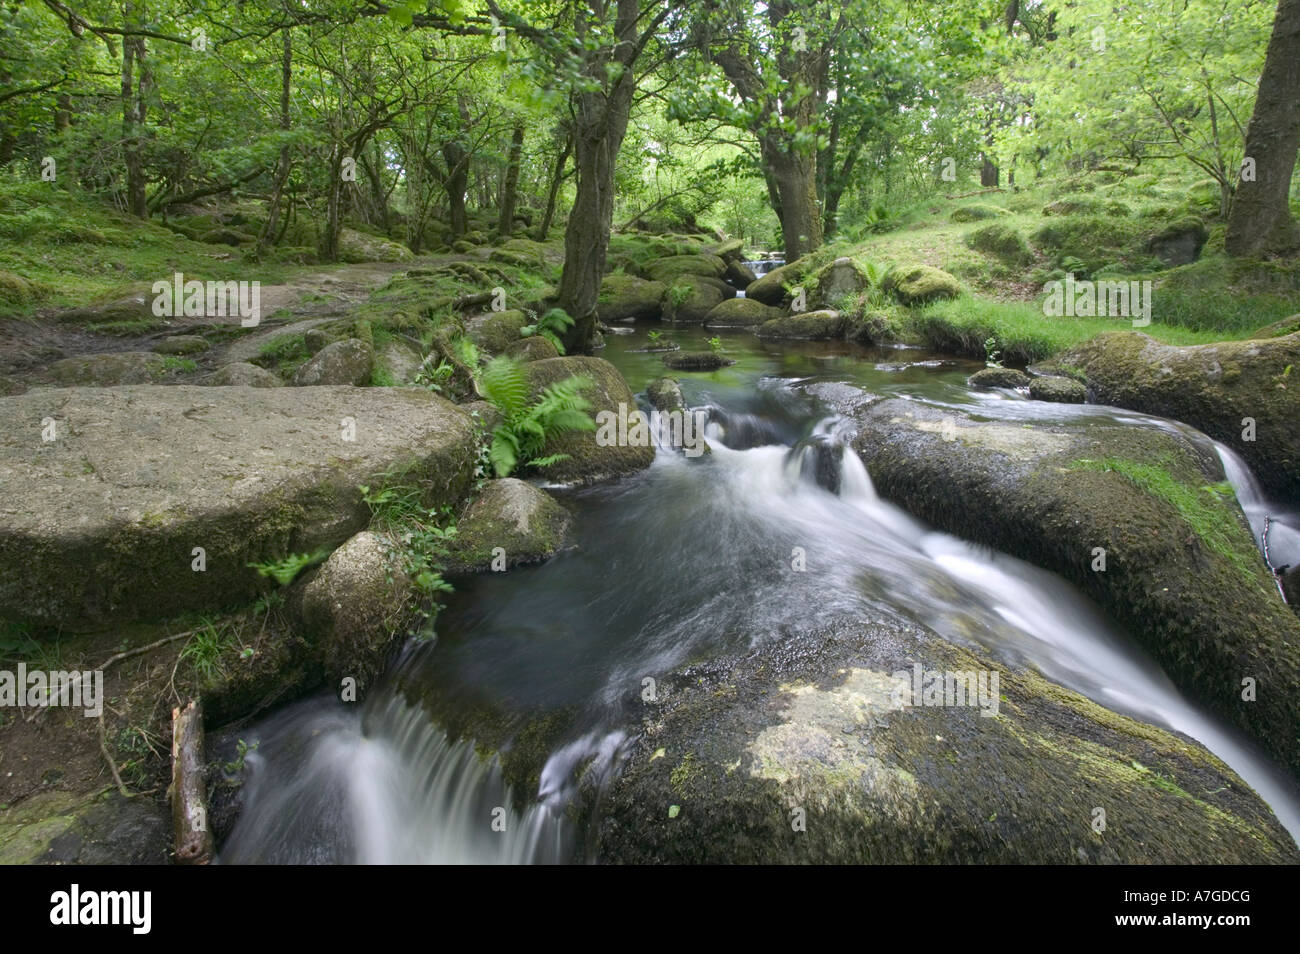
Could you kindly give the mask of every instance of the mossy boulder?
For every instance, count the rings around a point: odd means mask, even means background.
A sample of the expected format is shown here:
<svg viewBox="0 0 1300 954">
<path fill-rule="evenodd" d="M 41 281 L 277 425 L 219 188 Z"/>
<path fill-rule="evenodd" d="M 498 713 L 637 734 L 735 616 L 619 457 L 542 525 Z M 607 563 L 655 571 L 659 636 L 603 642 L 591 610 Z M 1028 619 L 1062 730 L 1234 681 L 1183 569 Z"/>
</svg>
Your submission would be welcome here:
<svg viewBox="0 0 1300 954">
<path fill-rule="evenodd" d="M 186 355 L 197 354 L 208 351 L 211 346 L 207 340 L 197 335 L 176 335 L 161 339 L 153 348 L 156 353 L 167 355 Z"/>
<path fill-rule="evenodd" d="M 689 371 L 713 371 L 734 364 L 735 360 L 717 352 L 689 351 L 679 351 L 663 355 L 663 363 L 671 369 Z"/>
<path fill-rule="evenodd" d="M 299 611 L 305 637 L 313 647 L 312 656 L 322 667 L 327 686 L 340 687 L 344 678 L 356 679 L 357 701 L 361 700 L 382 670 L 394 641 L 418 615 L 417 602 L 412 596 L 411 584 L 397 556 L 397 544 L 380 534 L 362 530 L 336 549 L 303 587 Z"/>
<path fill-rule="evenodd" d="M 1020 421 L 981 421 L 960 412 L 894 399 L 874 404 L 854 415 L 860 429 L 854 443 L 879 493 L 948 532 L 996 548 L 1064 576 L 1097 601 L 1150 653 L 1181 689 L 1253 737 L 1293 773 L 1300 772 L 1300 622 L 1281 599 L 1238 504 L 1223 484 L 1223 470 L 1212 446 L 1163 429 L 1090 423 L 1027 425 Z M 1242 699 L 1243 678 L 1272 687 L 1252 702 Z M 1098 552 L 1104 551 L 1104 570 L 1097 569 Z"/>
<path fill-rule="evenodd" d="M 267 370 L 246 362 L 236 362 L 222 366 L 198 382 L 207 386 L 246 386 L 258 388 L 281 387 L 284 383 L 279 377 Z"/>
<path fill-rule="evenodd" d="M 107 387 L 125 384 L 143 384 L 156 382 L 167 373 L 167 364 L 164 356 L 151 352 L 128 351 L 77 356 L 56 361 L 47 370 L 46 377 L 54 384 L 62 386 Z"/>
<path fill-rule="evenodd" d="M 1161 260 L 1166 266 L 1173 267 L 1189 264 L 1197 260 L 1210 234 L 1200 218 L 1188 217 L 1172 223 L 1149 238 L 1146 245 L 1147 250 Z"/>
<path fill-rule="evenodd" d="M 968 384 L 973 387 L 980 388 L 1015 388 L 1027 386 L 1030 382 L 1029 377 L 1023 372 L 1013 368 L 993 367 L 986 367 L 968 377 Z"/>
<path fill-rule="evenodd" d="M 467 336 L 482 350 L 494 355 L 503 353 L 509 345 L 522 337 L 521 331 L 529 322 L 528 316 L 521 310 L 514 309 L 497 312 L 490 312 L 469 319 L 467 323 Z"/>
<path fill-rule="evenodd" d="M 987 253 L 1010 265 L 1024 265 L 1032 261 L 1032 255 L 1026 242 L 1014 228 L 998 223 L 983 226 L 973 230 L 965 237 L 965 244 L 970 248 Z"/>
<path fill-rule="evenodd" d="M 960 293 L 961 287 L 956 278 L 940 269 L 925 265 L 910 265 L 892 268 L 882 282 L 882 289 L 893 294 L 905 305 L 921 304 L 938 300 L 954 298 Z"/>
<path fill-rule="evenodd" d="M 412 383 L 421 366 L 423 358 L 414 345 L 400 338 L 390 338 L 385 340 L 377 347 L 375 355 L 375 372 L 380 373 L 395 385 Z"/>
<path fill-rule="evenodd" d="M 683 410 L 686 406 L 679 382 L 670 377 L 662 377 L 651 381 L 647 387 L 647 396 L 652 406 L 660 411 Z"/>
<path fill-rule="evenodd" d="M 250 244 L 256 241 L 256 236 L 232 228 L 222 227 L 207 231 L 200 236 L 199 240 L 206 244 L 217 244 L 235 247 Z"/>
<path fill-rule="evenodd" d="M 571 520 L 569 512 L 544 491 L 524 481 L 513 478 L 491 480 L 469 504 L 457 523 L 457 531 L 448 560 L 448 571 L 453 572 L 478 572 L 544 561 L 560 549 Z M 499 556 L 500 564 L 493 566 Z"/>
<path fill-rule="evenodd" d="M 643 269 L 649 279 L 671 285 L 679 277 L 698 275 L 721 279 L 726 272 L 726 264 L 719 256 L 708 254 L 695 254 L 691 255 L 678 255 L 657 259 L 646 264 Z"/>
<path fill-rule="evenodd" d="M 766 305 L 749 297 L 729 299 L 721 302 L 709 311 L 704 320 L 705 327 L 714 328 L 753 327 L 783 316 L 783 312 L 778 308 Z"/>
<path fill-rule="evenodd" d="M 790 339 L 826 340 L 842 337 L 845 324 L 844 319 L 838 311 L 826 309 L 795 315 L 784 316 L 767 321 L 757 329 L 756 334 L 761 338 Z"/>
<path fill-rule="evenodd" d="M 726 282 L 735 288 L 741 290 L 747 289 L 749 285 L 756 281 L 758 277 L 749 265 L 743 261 L 728 261 L 723 278 Z"/>
<path fill-rule="evenodd" d="M 42 389 L 0 400 L 0 481 L 10 498 L 0 515 L 0 618 L 43 625 L 87 628 L 248 604 L 265 582 L 249 564 L 334 548 L 367 525 L 371 516 L 358 488 L 391 473 L 418 487 L 430 507 L 459 503 L 471 481 L 477 450 L 472 423 L 465 412 L 423 389 L 320 387 L 307 389 L 144 385 L 108 388 Z M 39 440 L 40 421 L 55 418 L 54 442 Z"/>
<path fill-rule="evenodd" d="M 403 262 L 413 260 L 414 254 L 404 245 L 384 237 L 346 228 L 341 231 L 339 242 L 339 256 L 342 261 L 349 263 L 380 262 Z"/>
<path fill-rule="evenodd" d="M 959 207 L 951 212 L 950 220 L 956 223 L 965 223 L 996 218 L 1007 214 L 1005 209 L 986 203 L 975 203 Z"/>
<path fill-rule="evenodd" d="M 945 642 L 921 625 L 837 619 L 812 633 L 754 639 L 759 648 L 746 655 L 699 663 L 658 680 L 656 702 L 646 705 L 622 772 L 603 792 L 587 785 L 580 815 L 593 823 L 585 853 L 599 862 L 647 864 L 859 863 L 863 864 L 1296 863 L 1300 853 L 1264 802 L 1224 764 L 1195 742 L 1108 711 L 1036 674 Z M 934 671 L 997 674 L 999 695 L 993 718 L 976 706 L 909 706 L 912 665 Z M 1091 828 L 1097 806 L 1106 809 L 1108 825 L 1102 834 Z"/>
<path fill-rule="evenodd" d="M 525 337 L 513 342 L 506 348 L 505 354 L 524 362 L 548 359 L 558 357 L 559 352 L 555 345 L 547 338 L 535 335 L 533 336 Z"/>
<path fill-rule="evenodd" d="M 152 323 L 158 320 L 153 313 L 153 293 L 142 291 L 114 300 L 63 310 L 54 317 L 57 322 L 71 324 L 110 324 L 138 322 L 143 323 Z"/>
<path fill-rule="evenodd" d="M 662 301 L 668 289 L 663 282 L 648 280 L 621 273 L 614 273 L 603 277 L 597 304 L 597 312 L 601 320 L 608 323 L 636 319 L 659 319 L 662 314 Z"/>
<path fill-rule="evenodd" d="M 899 330 L 893 318 L 887 313 L 880 311 L 856 311 L 845 315 L 843 336 L 847 340 L 867 345 L 876 345 L 899 338 Z"/>
<path fill-rule="evenodd" d="M 684 323 L 703 323 L 711 311 L 729 297 L 707 277 L 688 275 L 679 278 L 667 289 L 662 300 L 662 313 L 666 320 Z"/>
<path fill-rule="evenodd" d="M 1062 403 L 1085 403 L 1087 399 L 1087 387 L 1082 383 L 1067 377 L 1051 375 L 1035 377 L 1029 382 L 1029 396 L 1035 400 Z"/>
<path fill-rule="evenodd" d="M 1085 375 L 1090 397 L 1095 401 L 1183 421 L 1231 447 L 1247 461 L 1262 485 L 1292 500 L 1300 499 L 1300 388 L 1295 369 L 1300 363 L 1300 332 L 1269 339 L 1254 339 L 1184 347 L 1161 344 L 1135 331 L 1103 334 L 1057 356 L 1060 364 L 1080 369 Z"/>
<path fill-rule="evenodd" d="M 854 298 L 870 287 L 870 279 L 865 270 L 850 258 L 841 256 L 818 271 L 812 279 L 812 299 L 825 307 L 831 307 L 844 298 Z"/>
<path fill-rule="evenodd" d="M 49 290 L 46 286 L 6 270 L 0 270 L 0 306 L 11 305 L 22 305 L 38 301 L 47 295 Z"/>
<path fill-rule="evenodd" d="M 295 387 L 347 385 L 360 386 L 370 382 L 375 360 L 374 350 L 367 342 L 354 338 L 333 342 L 324 348 L 296 370 L 290 380 Z"/>
<path fill-rule="evenodd" d="M 786 284 L 796 284 L 808 270 L 809 264 L 804 258 L 795 262 L 780 266 L 771 270 L 745 289 L 746 297 L 771 306 L 781 306 L 787 297 Z"/>
<path fill-rule="evenodd" d="M 128 799 L 115 790 L 82 795 L 48 789 L 0 810 L 0 865 L 41 864 L 114 865 L 163 865 L 169 863 L 172 844 L 169 812 L 161 799 L 141 795 Z"/>
<path fill-rule="evenodd" d="M 1103 204 L 1100 200 L 1088 197 L 1078 196 L 1071 196 L 1058 199 L 1046 205 L 1042 210 L 1043 216 L 1069 216 L 1095 214 L 1101 212 L 1103 208 Z"/>
<path fill-rule="evenodd" d="M 599 429 L 592 431 L 571 431 L 552 438 L 542 451 L 542 455 L 567 454 L 568 458 L 542 468 L 540 473 L 548 479 L 565 482 L 586 483 L 628 475 L 649 466 L 654 458 L 654 446 L 602 444 L 599 427 L 604 420 L 626 419 L 637 410 L 635 398 L 627 383 L 612 364 L 600 358 L 587 356 L 565 356 L 530 362 L 523 366 L 529 381 L 531 398 L 535 401 L 544 388 L 575 375 L 582 375 L 591 379 L 593 386 L 583 393 L 591 404 L 589 414 Z"/>
</svg>

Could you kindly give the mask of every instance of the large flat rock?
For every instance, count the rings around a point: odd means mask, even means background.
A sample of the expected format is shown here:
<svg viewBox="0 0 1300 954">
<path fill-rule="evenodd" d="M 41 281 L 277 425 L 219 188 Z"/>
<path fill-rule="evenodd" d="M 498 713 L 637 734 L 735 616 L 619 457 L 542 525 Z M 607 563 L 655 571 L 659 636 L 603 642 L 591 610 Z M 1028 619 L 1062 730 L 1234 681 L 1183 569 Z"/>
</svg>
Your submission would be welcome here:
<svg viewBox="0 0 1300 954">
<path fill-rule="evenodd" d="M 890 398 L 854 412 L 860 431 L 853 443 L 880 494 L 948 532 L 1007 552 L 1064 576 L 1100 603 L 1154 658 L 1182 690 L 1252 736 L 1295 775 L 1300 778 L 1300 623 L 1280 596 L 1235 498 L 1223 485 L 1223 470 L 1207 441 L 1196 445 L 1183 434 L 1126 425 L 1067 422 L 1028 425 L 1017 421 L 986 421 L 966 413 Z M 1242 689 L 1246 681 L 1270 689 L 1253 697 Z"/>
<path fill-rule="evenodd" d="M 41 389 L 0 400 L 0 617 L 81 629 L 127 619 L 157 618 L 239 604 L 255 597 L 260 577 L 246 564 L 337 546 L 368 523 L 369 512 L 358 488 L 389 473 L 405 472 L 402 483 L 420 483 L 431 506 L 458 502 L 471 480 L 476 447 L 470 417 L 449 402 L 424 390 L 317 387 L 286 389 L 138 385 L 108 388 Z M 206 569 L 193 570 L 195 547 L 205 550 Z M 345 418 L 355 422 L 355 439 L 345 440 Z M 45 441 L 52 418 L 55 440 Z"/>
</svg>

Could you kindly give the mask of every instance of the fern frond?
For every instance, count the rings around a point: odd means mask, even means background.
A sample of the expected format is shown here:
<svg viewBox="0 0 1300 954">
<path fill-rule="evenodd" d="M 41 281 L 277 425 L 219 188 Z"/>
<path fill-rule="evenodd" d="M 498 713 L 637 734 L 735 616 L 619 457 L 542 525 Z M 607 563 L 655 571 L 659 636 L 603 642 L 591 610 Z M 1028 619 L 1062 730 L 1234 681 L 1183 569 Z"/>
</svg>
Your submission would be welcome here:
<svg viewBox="0 0 1300 954">
<path fill-rule="evenodd" d="M 509 357 L 503 355 L 492 359 L 483 370 L 480 376 L 480 389 L 484 397 L 501 411 L 506 422 L 513 422 L 522 416 L 527 409 L 528 391 L 527 377 L 521 366 Z"/>
</svg>

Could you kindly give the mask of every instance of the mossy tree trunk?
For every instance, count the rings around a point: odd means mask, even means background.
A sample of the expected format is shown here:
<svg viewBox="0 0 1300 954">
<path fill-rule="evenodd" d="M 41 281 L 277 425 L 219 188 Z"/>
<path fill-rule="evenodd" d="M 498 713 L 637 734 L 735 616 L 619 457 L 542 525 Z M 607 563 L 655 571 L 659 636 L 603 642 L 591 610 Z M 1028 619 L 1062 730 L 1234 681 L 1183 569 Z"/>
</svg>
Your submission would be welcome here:
<svg viewBox="0 0 1300 954">
<path fill-rule="evenodd" d="M 1230 255 L 1239 256 L 1273 253 L 1294 253 L 1300 249 L 1300 236 L 1289 210 L 1288 200 L 1291 180 L 1300 147 L 1300 0 L 1280 0 L 1260 80 L 1254 111 L 1246 132 L 1245 157 L 1255 163 L 1254 180 L 1245 179 L 1237 185 L 1230 210 L 1224 246 Z"/>
<path fill-rule="evenodd" d="M 513 130 L 499 204 L 498 233 L 500 238 L 504 239 L 510 237 L 513 231 L 514 218 L 517 201 L 517 193 L 521 159 L 525 135 L 525 127 L 518 123 Z"/>
</svg>

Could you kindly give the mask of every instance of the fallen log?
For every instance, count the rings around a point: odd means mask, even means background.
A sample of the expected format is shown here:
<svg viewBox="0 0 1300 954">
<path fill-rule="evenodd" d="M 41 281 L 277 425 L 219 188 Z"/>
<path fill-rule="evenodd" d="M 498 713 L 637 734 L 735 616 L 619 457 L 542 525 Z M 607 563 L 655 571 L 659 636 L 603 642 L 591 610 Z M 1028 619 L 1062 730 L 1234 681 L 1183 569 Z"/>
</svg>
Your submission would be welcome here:
<svg viewBox="0 0 1300 954">
<path fill-rule="evenodd" d="M 176 863 L 190 865 L 209 864 L 213 853 L 213 841 L 207 815 L 207 803 L 203 753 L 204 739 L 202 711 L 197 702 L 191 701 L 182 709 L 173 707 L 172 780 L 170 792 L 172 807 Z"/>
</svg>

